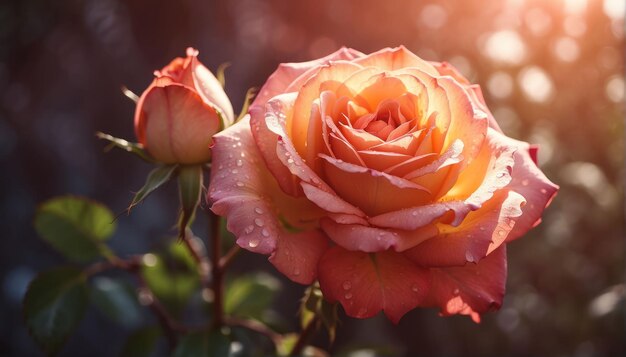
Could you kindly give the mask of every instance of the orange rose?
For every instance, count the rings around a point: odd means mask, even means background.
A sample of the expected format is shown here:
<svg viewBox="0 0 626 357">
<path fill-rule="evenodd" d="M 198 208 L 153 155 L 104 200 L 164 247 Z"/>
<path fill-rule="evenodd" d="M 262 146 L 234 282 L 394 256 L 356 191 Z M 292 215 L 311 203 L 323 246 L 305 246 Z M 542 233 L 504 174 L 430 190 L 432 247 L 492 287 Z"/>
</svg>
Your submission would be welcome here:
<svg viewBox="0 0 626 357">
<path fill-rule="evenodd" d="M 234 117 L 232 106 L 221 85 L 212 73 L 197 60 L 198 51 L 192 48 L 187 48 L 187 58 L 177 58 L 160 71 L 155 71 L 155 79 L 141 96 L 138 102 L 135 115 L 135 130 L 138 140 L 155 160 L 165 163 L 197 164 L 209 161 L 211 153 L 212 136 L 221 129 L 233 123 Z"/>
<path fill-rule="evenodd" d="M 280 65 L 261 90 L 246 119 L 215 136 L 212 181 L 209 195 L 213 211 L 228 218 L 228 229 L 236 235 L 238 245 L 251 251 L 270 255 L 270 261 L 291 280 L 307 285 L 317 279 L 327 300 L 340 302 L 349 316 L 367 318 L 382 310 L 395 323 L 408 311 L 419 306 L 438 306 L 444 315 L 462 313 L 479 320 L 479 314 L 501 306 L 506 278 L 506 243 L 521 236 L 538 223 L 543 211 L 558 190 L 535 165 L 528 144 L 504 136 L 486 106 L 478 86 L 472 85 L 447 63 L 428 63 L 401 46 L 366 55 L 347 48 L 313 62 Z"/>
</svg>

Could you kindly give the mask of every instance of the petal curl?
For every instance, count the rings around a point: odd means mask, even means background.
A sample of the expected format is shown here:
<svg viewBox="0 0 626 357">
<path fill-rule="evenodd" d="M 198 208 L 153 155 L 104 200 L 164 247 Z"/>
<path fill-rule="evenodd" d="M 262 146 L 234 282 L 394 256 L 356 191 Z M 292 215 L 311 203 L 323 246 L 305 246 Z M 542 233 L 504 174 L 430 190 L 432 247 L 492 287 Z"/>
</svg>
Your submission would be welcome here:
<svg viewBox="0 0 626 357">
<path fill-rule="evenodd" d="M 270 261 L 285 275 L 296 282 L 308 284 L 316 278 L 316 267 L 320 257 L 327 246 L 328 240 L 316 227 L 319 219 L 324 213 L 306 198 L 294 198 L 283 193 L 274 178 L 262 163 L 262 159 L 250 132 L 249 119 L 247 115 L 243 120 L 221 132 L 214 137 L 213 157 L 211 181 L 208 197 L 213 212 L 227 218 L 227 228 L 236 236 L 238 245 L 253 252 L 271 255 Z M 305 231 L 298 233 L 291 233 L 282 226 L 281 219 L 285 220 L 291 225 Z M 297 261 L 299 265 L 291 264 Z"/>
<path fill-rule="evenodd" d="M 403 46 L 392 48 L 386 48 L 354 60 L 354 62 L 359 63 L 366 67 L 376 67 L 388 70 L 394 70 L 402 68 L 411 67 L 417 68 L 422 71 L 431 75 L 437 75 L 438 73 L 434 67 L 428 62 L 421 59 Z"/>
<path fill-rule="evenodd" d="M 480 322 L 480 314 L 497 309 L 501 306 L 504 295 L 507 270 L 506 247 L 504 245 L 477 264 L 469 263 L 462 267 L 440 268 L 430 269 L 432 283 L 427 298 L 422 306 L 433 306 L 440 307 L 440 313 L 444 316 L 459 314 L 468 315 L 476 322 Z"/>
<path fill-rule="evenodd" d="M 392 322 L 397 323 L 404 314 L 422 303 L 430 285 L 428 270 L 416 266 L 401 254 L 390 251 L 373 254 L 349 251 L 336 246 L 327 250 L 320 261 L 319 272 L 320 286 L 325 298 L 332 302 L 339 301 L 348 315 L 357 318 L 370 318 L 382 310 Z"/>
<path fill-rule="evenodd" d="M 296 63 L 281 63 L 278 67 L 267 80 L 259 92 L 252 105 L 262 105 L 270 99 L 275 96 L 282 93 L 287 92 L 288 87 L 293 87 L 302 84 L 319 69 L 319 67 L 331 61 L 344 60 L 351 60 L 365 55 L 353 49 L 342 47 L 337 51 L 325 57 L 312 61 Z"/>
</svg>

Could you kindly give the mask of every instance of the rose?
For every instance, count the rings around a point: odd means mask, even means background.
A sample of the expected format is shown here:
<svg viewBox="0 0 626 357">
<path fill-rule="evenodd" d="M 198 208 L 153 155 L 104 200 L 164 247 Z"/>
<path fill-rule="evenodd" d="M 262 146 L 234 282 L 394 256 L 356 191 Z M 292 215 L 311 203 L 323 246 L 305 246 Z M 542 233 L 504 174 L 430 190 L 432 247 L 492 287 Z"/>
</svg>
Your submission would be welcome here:
<svg viewBox="0 0 626 357">
<path fill-rule="evenodd" d="M 558 189 L 537 167 L 528 144 L 505 137 L 489 112 L 477 85 L 472 85 L 449 64 L 425 62 L 402 46 L 366 55 L 351 49 L 342 49 L 322 59 L 303 63 L 283 64 L 269 77 L 250 109 L 250 116 L 215 137 L 212 179 L 209 194 L 213 212 L 228 218 L 228 229 L 235 234 L 240 247 L 267 255 L 276 268 L 297 283 L 309 284 L 318 279 L 326 300 L 340 302 L 349 316 L 360 318 L 370 317 L 382 310 L 395 323 L 408 311 L 419 306 L 440 307 L 442 315 L 465 314 L 478 321 L 479 314 L 502 305 L 506 275 L 506 244 L 538 224 L 542 213 Z"/>
<path fill-rule="evenodd" d="M 161 70 L 154 73 L 156 78 L 143 93 L 138 101 L 135 116 L 135 130 L 138 140 L 153 158 L 164 163 L 196 164 L 209 161 L 211 153 L 212 136 L 222 128 L 231 124 L 234 120 L 233 110 L 229 100 L 215 76 L 197 60 L 198 51 L 192 48 L 187 48 L 187 58 L 176 58 Z"/>
</svg>

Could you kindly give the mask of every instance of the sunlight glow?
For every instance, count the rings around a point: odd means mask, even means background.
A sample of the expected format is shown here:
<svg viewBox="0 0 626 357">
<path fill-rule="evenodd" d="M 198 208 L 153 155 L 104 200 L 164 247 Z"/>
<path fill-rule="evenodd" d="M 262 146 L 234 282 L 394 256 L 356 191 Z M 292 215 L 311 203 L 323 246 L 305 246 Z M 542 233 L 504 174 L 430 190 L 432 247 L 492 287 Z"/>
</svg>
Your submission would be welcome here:
<svg viewBox="0 0 626 357">
<path fill-rule="evenodd" d="M 553 83 L 548 74 L 544 70 L 537 66 L 530 66 L 523 69 L 518 78 L 521 87 L 524 93 L 529 100 L 535 102 L 545 102 L 549 100 L 553 93 Z"/>
<path fill-rule="evenodd" d="M 504 30 L 498 32 L 492 33 L 487 39 L 483 50 L 486 55 L 495 61 L 510 64 L 518 64 L 522 63 L 526 55 L 526 46 L 517 32 L 509 30 Z"/>
</svg>

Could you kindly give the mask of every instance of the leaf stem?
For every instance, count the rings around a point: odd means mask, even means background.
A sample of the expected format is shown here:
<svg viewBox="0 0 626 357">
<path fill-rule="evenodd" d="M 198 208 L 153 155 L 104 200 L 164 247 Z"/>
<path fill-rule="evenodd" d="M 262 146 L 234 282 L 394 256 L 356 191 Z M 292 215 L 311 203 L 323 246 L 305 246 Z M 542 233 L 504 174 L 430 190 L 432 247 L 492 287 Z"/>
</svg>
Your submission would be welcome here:
<svg viewBox="0 0 626 357">
<path fill-rule="evenodd" d="M 214 296 L 213 305 L 213 316 L 214 314 L 213 328 L 219 329 L 223 326 L 224 322 L 223 293 L 223 271 L 220 263 L 221 257 L 221 238 L 219 221 L 219 217 L 209 210 L 208 212 L 210 225 L 209 230 L 211 233 L 208 239 L 212 245 L 211 254 L 212 288 Z"/>
<path fill-rule="evenodd" d="M 298 356 L 306 346 L 310 338 L 315 331 L 319 320 L 319 317 L 316 313 L 301 332 L 293 348 L 289 354 L 289 356 Z"/>
</svg>

